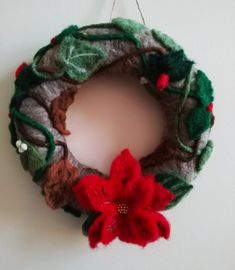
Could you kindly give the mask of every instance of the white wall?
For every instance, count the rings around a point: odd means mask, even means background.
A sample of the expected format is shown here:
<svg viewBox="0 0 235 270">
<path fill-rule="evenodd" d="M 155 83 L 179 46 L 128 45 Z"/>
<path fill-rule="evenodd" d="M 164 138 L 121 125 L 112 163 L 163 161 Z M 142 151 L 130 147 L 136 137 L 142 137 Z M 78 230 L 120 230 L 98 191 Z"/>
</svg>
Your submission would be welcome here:
<svg viewBox="0 0 235 270">
<path fill-rule="evenodd" d="M 94 251 L 89 249 L 87 240 L 81 233 L 81 221 L 59 211 L 51 211 L 44 202 L 37 187 L 33 184 L 29 175 L 22 170 L 19 160 L 9 142 L 7 108 L 13 89 L 14 70 L 21 61 L 29 61 L 36 50 L 48 42 L 51 37 L 69 24 L 82 25 L 107 21 L 109 17 L 112 1 L 98 0 L 42 0 L 38 1 L 32 0 L 0 0 L 0 150 L 0 270 L 20 269 L 25 270 L 53 269 L 62 270 L 125 269 L 196 270 L 230 270 L 235 269 L 235 218 L 234 214 L 235 198 L 234 160 L 235 116 L 235 75 L 235 0 L 162 0 L 139 0 L 148 26 L 157 28 L 169 34 L 184 46 L 187 52 L 209 76 L 213 81 L 216 95 L 215 106 L 216 123 L 211 136 L 215 143 L 215 151 L 208 164 L 195 183 L 193 192 L 178 206 L 165 214 L 172 223 L 171 239 L 167 242 L 162 240 L 143 249 L 115 241 L 106 248 L 100 248 Z M 140 19 L 134 0 L 127 1 L 119 0 L 113 15 Z"/>
</svg>

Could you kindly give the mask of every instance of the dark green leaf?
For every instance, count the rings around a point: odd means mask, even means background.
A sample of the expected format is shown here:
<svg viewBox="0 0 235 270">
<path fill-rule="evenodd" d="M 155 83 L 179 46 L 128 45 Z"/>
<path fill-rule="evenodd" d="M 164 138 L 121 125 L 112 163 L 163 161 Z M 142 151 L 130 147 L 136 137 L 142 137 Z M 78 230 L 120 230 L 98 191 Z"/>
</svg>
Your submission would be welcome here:
<svg viewBox="0 0 235 270">
<path fill-rule="evenodd" d="M 170 204 L 167 208 L 169 209 L 179 203 L 183 197 L 189 193 L 189 192 L 193 187 L 193 186 L 187 183 L 185 179 L 182 179 L 184 178 L 180 176 L 172 173 L 173 174 L 165 173 L 158 173 L 160 174 L 156 174 L 155 177 L 156 181 L 160 183 L 167 189 L 173 193 L 176 197 Z"/>
<path fill-rule="evenodd" d="M 81 211 L 74 208 L 68 205 L 67 205 L 63 207 L 63 210 L 66 212 L 71 214 L 76 217 L 80 217 L 81 215 Z"/>
<path fill-rule="evenodd" d="M 203 106 L 207 107 L 213 100 L 214 99 L 213 94 L 213 90 L 211 82 L 208 78 L 205 73 L 200 70 L 199 69 L 196 75 L 196 87 L 193 93 L 200 101 Z"/>
<path fill-rule="evenodd" d="M 88 217 L 83 224 L 82 227 L 83 234 L 86 236 L 88 235 L 88 231 L 90 227 L 95 220 L 100 214 L 101 213 L 97 213 L 94 212 L 90 213 Z"/>
<path fill-rule="evenodd" d="M 210 128 L 211 126 L 211 113 L 207 111 L 207 109 L 203 107 L 195 107 L 189 114 L 187 117 L 186 121 L 186 125 L 189 137 L 189 138 L 193 140 L 199 138 L 203 132 Z"/>
<path fill-rule="evenodd" d="M 154 78 L 158 78 L 162 73 L 167 73 L 170 77 L 170 79 L 172 82 L 181 80 L 187 77 L 191 70 L 193 63 L 193 61 L 188 60 L 185 55 L 182 49 L 179 51 L 173 51 L 169 53 L 164 55 L 150 54 L 149 59 L 149 63 L 151 71 L 152 74 L 153 72 Z"/>
</svg>

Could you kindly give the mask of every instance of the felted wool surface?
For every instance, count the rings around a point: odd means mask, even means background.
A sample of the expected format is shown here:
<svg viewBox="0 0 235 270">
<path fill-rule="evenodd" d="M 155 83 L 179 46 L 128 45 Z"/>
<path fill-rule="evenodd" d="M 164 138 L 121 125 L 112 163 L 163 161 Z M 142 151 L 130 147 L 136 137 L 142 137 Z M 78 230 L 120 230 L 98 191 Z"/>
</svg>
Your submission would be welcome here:
<svg viewBox="0 0 235 270">
<path fill-rule="evenodd" d="M 10 105 L 11 122 L 10 127 L 13 146 L 19 140 L 31 145 L 33 150 L 20 154 L 22 162 L 32 175 L 35 181 L 43 188 L 43 193 L 55 184 L 47 183 L 47 176 L 53 174 L 55 169 L 64 175 L 63 167 L 67 173 L 63 178 L 69 182 L 70 187 L 84 177 L 90 174 L 107 177 L 97 170 L 79 162 L 72 154 L 72 149 L 67 149 L 65 137 L 69 133 L 66 129 L 66 110 L 73 101 L 74 96 L 84 82 L 102 74 L 108 76 L 113 74 L 117 75 L 125 73 L 138 79 L 144 84 L 147 91 L 159 101 L 166 118 L 166 124 L 162 142 L 152 153 L 139 161 L 144 175 L 153 175 L 155 179 L 176 196 L 171 206 L 177 204 L 192 188 L 191 182 L 202 168 L 212 150 L 213 145 L 209 138 L 210 129 L 214 121 L 214 116 L 210 109 L 213 99 L 213 90 L 210 81 L 202 71 L 196 69 L 193 61 L 189 60 L 180 46 L 169 37 L 159 31 L 149 29 L 143 25 L 127 19 L 116 18 L 109 24 L 99 24 L 82 27 L 72 26 L 53 38 L 49 44 L 38 51 L 31 64 L 24 66 L 17 76 L 15 84 L 16 90 Z M 47 195 L 47 203 L 53 208 L 63 207 L 76 215 L 79 208 L 76 204 L 69 188 L 64 185 L 56 183 L 59 192 Z M 61 198 L 62 190 L 67 194 Z"/>
</svg>

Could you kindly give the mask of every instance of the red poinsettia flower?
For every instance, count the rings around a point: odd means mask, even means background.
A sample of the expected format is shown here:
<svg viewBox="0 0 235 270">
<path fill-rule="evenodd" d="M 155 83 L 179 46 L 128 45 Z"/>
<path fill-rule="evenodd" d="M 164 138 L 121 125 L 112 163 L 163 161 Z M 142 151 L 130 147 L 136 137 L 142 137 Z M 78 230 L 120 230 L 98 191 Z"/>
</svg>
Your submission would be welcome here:
<svg viewBox="0 0 235 270">
<path fill-rule="evenodd" d="M 140 164 L 133 158 L 128 149 L 126 149 L 112 162 L 109 180 L 95 175 L 84 176 L 73 188 L 73 191 L 80 207 L 89 211 L 94 211 L 101 214 L 95 220 L 89 228 L 88 234 L 90 245 L 93 249 L 100 242 L 106 245 L 117 237 L 122 241 L 129 243 L 137 244 L 143 246 L 158 239 L 160 236 L 168 239 L 170 231 L 170 225 L 164 216 L 157 211 L 165 209 L 175 197 L 171 192 L 166 189 L 160 184 L 155 182 L 153 176 L 142 176 Z"/>
</svg>

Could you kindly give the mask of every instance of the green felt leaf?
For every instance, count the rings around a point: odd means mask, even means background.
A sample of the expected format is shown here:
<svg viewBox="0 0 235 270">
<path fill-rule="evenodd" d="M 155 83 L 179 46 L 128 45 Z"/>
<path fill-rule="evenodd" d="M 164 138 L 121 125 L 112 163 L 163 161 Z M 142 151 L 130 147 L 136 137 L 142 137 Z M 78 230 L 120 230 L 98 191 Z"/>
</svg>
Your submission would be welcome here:
<svg viewBox="0 0 235 270">
<path fill-rule="evenodd" d="M 139 32 L 145 28 L 145 26 L 137 22 L 130 19 L 120 18 L 120 17 L 112 20 L 112 24 L 119 28 L 123 31 L 129 34 L 135 34 Z"/>
<path fill-rule="evenodd" d="M 82 213 L 81 212 L 81 211 L 72 207 L 68 205 L 67 205 L 63 207 L 63 210 L 67 213 L 71 214 L 76 217 L 80 217 Z"/>
<path fill-rule="evenodd" d="M 21 162 L 24 169 L 27 170 L 30 168 L 30 169 L 37 170 L 43 167 L 46 163 L 45 159 L 42 155 L 38 150 L 37 148 L 27 142 L 24 143 L 26 143 L 28 147 L 27 151 L 26 151 L 21 154 L 20 155 Z"/>
<path fill-rule="evenodd" d="M 191 70 L 193 63 L 193 61 L 188 60 L 186 56 L 185 55 L 183 50 L 178 50 L 180 51 L 173 51 L 169 53 L 164 55 L 150 54 L 149 57 L 149 64 L 151 68 L 154 78 L 158 77 L 160 74 L 165 73 L 169 74 L 170 76 L 171 81 L 176 81 L 181 80 L 187 77 L 189 74 Z"/>
<path fill-rule="evenodd" d="M 22 166 L 24 169 L 25 170 L 29 170 L 28 161 L 27 153 L 25 152 L 24 152 L 20 154 L 20 159 Z"/>
<path fill-rule="evenodd" d="M 207 106 L 212 102 L 214 98 L 213 94 L 213 90 L 211 82 L 203 71 L 199 70 L 198 71 L 196 75 L 196 88 L 194 92 L 193 93 L 200 101 L 203 106 Z"/>
<path fill-rule="evenodd" d="M 211 127 L 211 113 L 207 111 L 207 108 L 201 107 L 195 107 L 195 108 L 191 110 L 186 119 L 186 125 L 188 133 L 190 139 L 194 140 L 200 137 L 202 133 Z"/>
<path fill-rule="evenodd" d="M 173 39 L 166 34 L 160 31 L 153 29 L 152 32 L 152 34 L 155 40 L 159 42 L 164 46 L 173 51 L 177 51 L 182 50 L 181 46 L 176 43 Z"/>
<path fill-rule="evenodd" d="M 60 43 L 66 36 L 72 35 L 78 32 L 79 29 L 77 25 L 71 25 L 69 26 L 63 30 L 60 34 L 55 37 L 56 43 Z"/>
<path fill-rule="evenodd" d="M 179 203 L 183 197 L 185 197 L 193 187 L 193 186 L 187 183 L 185 179 L 182 177 L 176 174 L 172 173 L 158 173 L 160 174 L 156 174 L 155 177 L 156 181 L 160 183 L 167 189 L 173 193 L 176 197 L 170 204 L 167 208 L 167 209 L 171 208 Z"/>
<path fill-rule="evenodd" d="M 80 82 L 85 80 L 89 78 L 92 73 L 97 69 L 102 61 L 105 57 L 105 54 L 103 50 L 88 42 L 83 40 L 78 40 L 71 36 L 65 37 L 60 46 L 60 51 L 59 56 L 61 64 L 68 76 L 72 79 L 76 80 Z"/>
<path fill-rule="evenodd" d="M 198 156 L 196 164 L 196 169 L 197 171 L 201 171 L 205 164 L 208 160 L 210 157 L 214 147 L 213 141 L 209 140 L 206 145 L 202 150 L 200 155 Z"/>
</svg>

